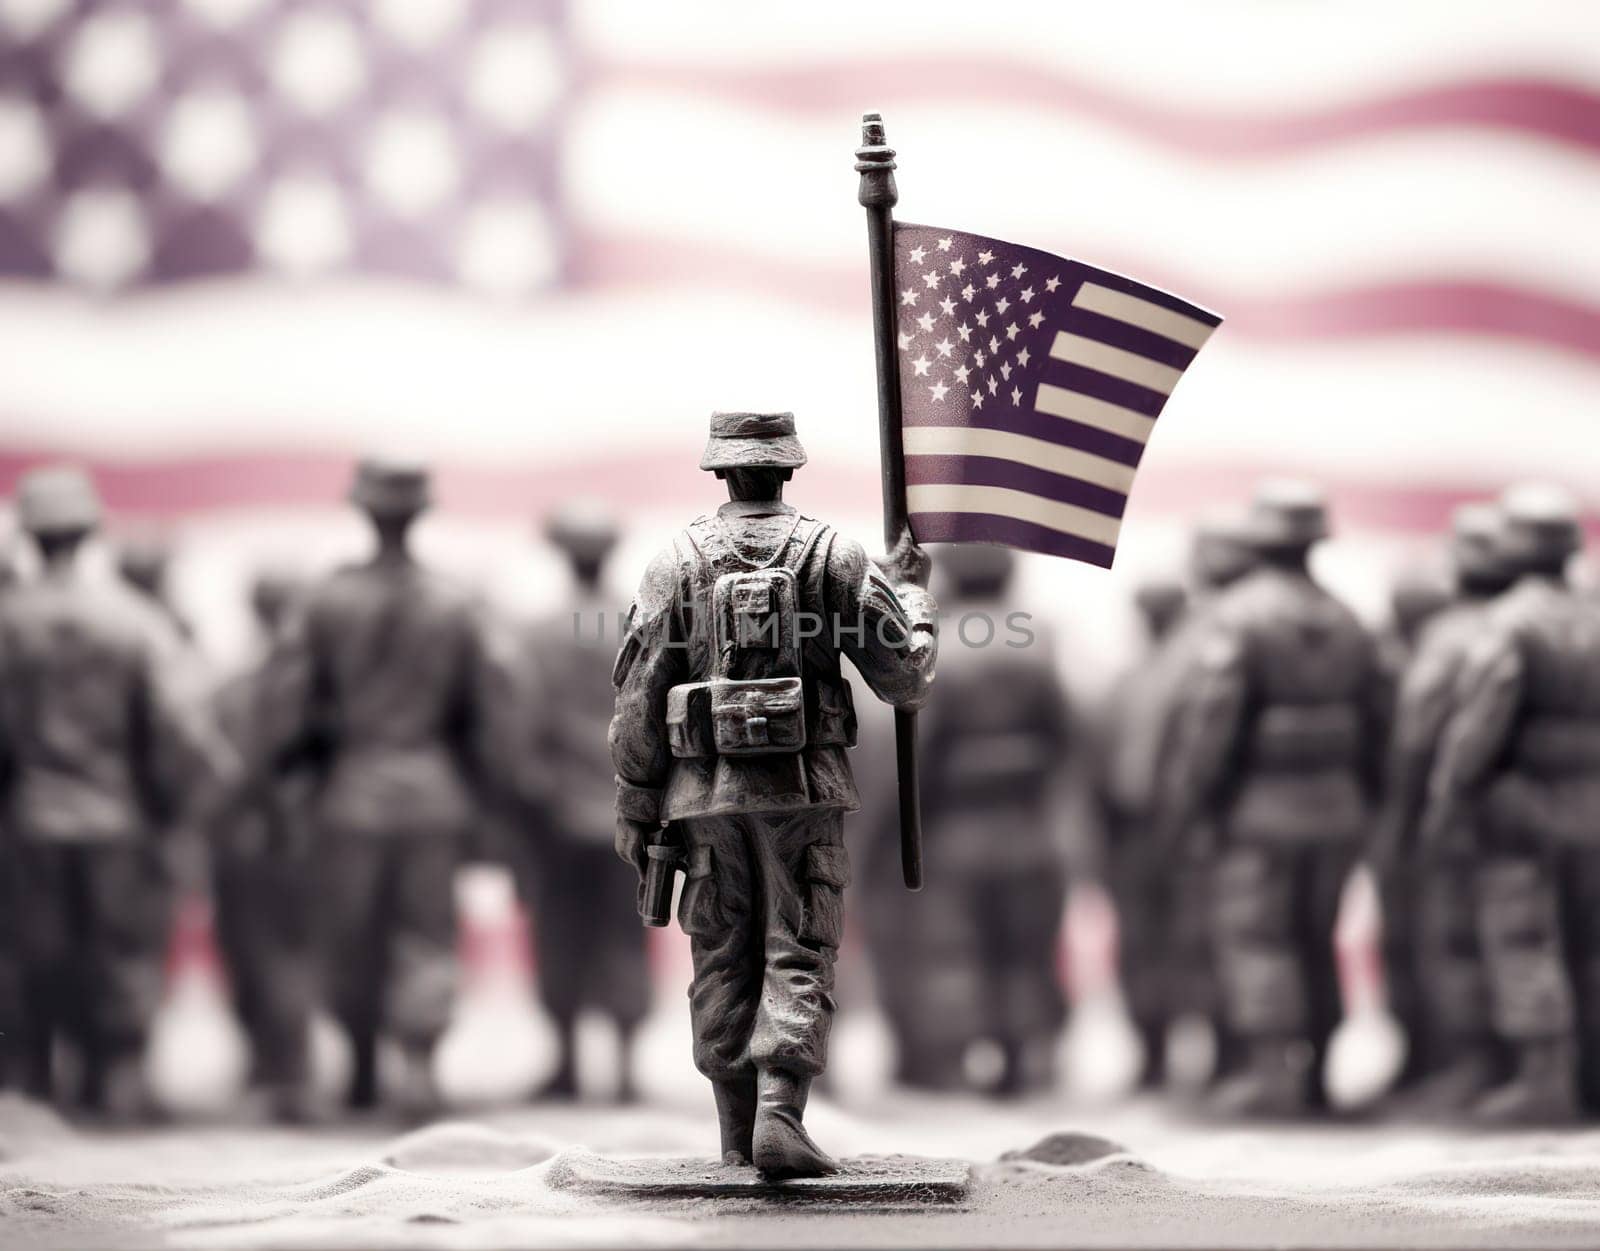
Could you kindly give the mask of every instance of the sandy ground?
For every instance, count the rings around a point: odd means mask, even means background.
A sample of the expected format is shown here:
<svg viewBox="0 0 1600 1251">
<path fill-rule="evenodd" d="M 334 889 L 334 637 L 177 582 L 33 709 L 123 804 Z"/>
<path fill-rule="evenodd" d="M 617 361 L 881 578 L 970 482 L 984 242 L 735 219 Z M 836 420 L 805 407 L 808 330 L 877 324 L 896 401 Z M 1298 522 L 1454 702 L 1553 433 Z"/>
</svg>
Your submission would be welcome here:
<svg viewBox="0 0 1600 1251">
<path fill-rule="evenodd" d="M 1008 1107 L 970 1101 L 890 1097 L 848 1111 L 821 1101 L 810 1118 L 822 1143 L 840 1155 L 904 1153 L 972 1160 L 972 1185 L 963 1203 L 924 1208 L 726 1198 L 642 1202 L 583 1193 L 562 1184 L 576 1155 L 705 1155 L 715 1135 L 709 1106 L 533 1106 L 403 1132 L 381 1121 L 301 1132 L 239 1125 L 114 1132 L 69 1127 L 33 1104 L 0 1101 L 0 1245 L 7 1247 L 265 1247 L 918 1246 L 1220 1246 L 1283 1247 L 1594 1246 L 1600 1232 L 1600 1131 L 1488 1136 L 1369 1123 L 1299 1127 L 1223 1128 L 1192 1122 L 1150 1101 L 1091 1111 L 1057 1102 Z M 1104 1136 L 1124 1151 L 1074 1139 L 1081 1162 L 1060 1165 L 999 1158 L 1054 1134 Z"/>
</svg>

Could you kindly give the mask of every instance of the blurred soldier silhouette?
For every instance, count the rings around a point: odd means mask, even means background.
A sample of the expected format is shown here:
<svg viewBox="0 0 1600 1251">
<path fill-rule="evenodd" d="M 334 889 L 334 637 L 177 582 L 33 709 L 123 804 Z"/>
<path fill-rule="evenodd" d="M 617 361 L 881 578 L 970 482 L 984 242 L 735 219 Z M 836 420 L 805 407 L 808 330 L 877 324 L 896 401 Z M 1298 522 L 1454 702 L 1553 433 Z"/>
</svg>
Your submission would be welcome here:
<svg viewBox="0 0 1600 1251">
<path fill-rule="evenodd" d="M 1378 682 L 1374 644 L 1352 613 L 1313 581 L 1307 568 L 1310 548 L 1327 534 L 1326 506 L 1316 488 L 1293 482 L 1268 482 L 1257 492 L 1245 532 L 1258 567 L 1217 597 L 1197 645 L 1198 666 L 1184 698 L 1173 763 L 1180 799 L 1178 827 L 1215 842 L 1213 921 L 1225 1029 L 1240 1045 L 1239 1067 L 1214 1091 L 1214 1109 L 1225 1115 L 1289 1115 L 1326 1104 L 1323 1071 L 1328 1043 L 1342 1013 L 1333 931 L 1342 888 L 1367 832 L 1375 788 Z"/>
<path fill-rule="evenodd" d="M 176 605 L 170 591 L 169 574 L 173 556 L 172 540 L 164 535 L 150 533 L 125 537 L 116 547 L 116 561 L 118 572 L 126 582 L 148 598 L 165 614 L 181 638 L 187 642 L 195 640 L 193 626 Z"/>
<path fill-rule="evenodd" d="M 1143 1085 L 1156 1086 L 1166 1078 L 1166 1042 L 1170 1026 L 1184 1015 L 1210 1021 L 1218 1043 L 1219 1068 L 1223 1042 L 1218 1013 L 1215 961 L 1210 933 L 1210 858 L 1195 855 L 1197 840 L 1165 833 L 1164 815 L 1173 802 L 1164 781 L 1173 749 L 1175 722 L 1187 681 L 1193 678 L 1207 610 L 1217 593 L 1247 573 L 1254 559 L 1243 540 L 1241 518 L 1202 522 L 1193 535 L 1190 557 L 1191 595 L 1176 583 L 1155 582 L 1140 590 L 1136 603 L 1145 622 L 1149 649 L 1114 686 L 1101 729 L 1096 794 L 1105 846 L 1106 880 L 1117 907 L 1120 972 L 1128 1009 L 1144 1043 Z"/>
<path fill-rule="evenodd" d="M 8 842 L 9 834 L 6 822 L 0 820 L 0 1090 L 23 1086 L 22 1008 L 21 968 L 17 949 L 19 942 L 16 911 L 11 905 L 14 855 Z M 17 570 L 13 551 L 9 543 L 0 546 L 0 603 L 17 582 Z M 0 757 L 0 779 L 4 778 L 9 762 Z"/>
<path fill-rule="evenodd" d="M 19 485 L 18 520 L 39 546 L 42 568 L 39 578 L 9 591 L 0 602 L 0 747 L 7 764 L 5 782 L 11 898 L 20 965 L 25 1086 L 37 1095 L 51 1093 L 51 1040 L 60 1032 L 76 1038 L 84 1052 L 85 1103 L 119 1119 L 140 1115 L 148 1104 L 140 1065 L 146 1036 L 160 993 L 174 891 L 164 839 L 184 816 L 210 809 L 228 766 L 199 708 L 177 694 L 178 641 L 169 622 L 121 581 L 90 575 L 79 566 L 80 548 L 100 522 L 100 503 L 87 477 L 68 468 L 30 472 Z"/>
<path fill-rule="evenodd" d="M 1383 817 L 1374 856 L 1382 902 L 1385 973 L 1391 1009 L 1407 1032 L 1408 1050 L 1395 1107 L 1415 1116 L 1460 1111 L 1493 1082 L 1497 1069 L 1487 1018 L 1487 1002 L 1474 906 L 1476 845 L 1469 834 L 1424 848 L 1417 837 L 1440 740 L 1454 708 L 1462 669 L 1493 598 L 1509 587 L 1511 577 L 1499 513 L 1491 506 L 1471 505 L 1456 510 L 1450 546 L 1456 601 L 1439 612 L 1432 583 L 1406 582 L 1396 594 L 1396 635 L 1406 641 L 1410 655 L 1401 670 L 1392 712 Z"/>
<path fill-rule="evenodd" d="M 846 654 L 875 695 L 902 708 L 917 708 L 929 694 L 936 647 L 936 608 L 924 590 L 928 559 L 906 536 L 885 573 L 859 547 L 783 501 L 783 484 L 805 460 L 790 414 L 714 414 L 702 466 L 726 481 L 730 498 L 714 515 L 697 518 L 648 566 L 615 667 L 616 705 L 610 740 L 618 781 L 617 851 L 644 876 L 648 847 L 661 842 L 663 823 L 687 846 L 689 872 L 678 915 L 691 940 L 695 975 L 690 995 L 697 1067 L 713 1082 L 725 1160 L 749 1162 L 771 1177 L 815 1175 L 835 1170 L 801 1125 L 811 1081 L 825 1066 L 847 865 L 842 814 L 860 806 L 846 751 L 855 739 L 855 716 L 839 659 Z"/>
<path fill-rule="evenodd" d="M 1565 567 L 1582 544 L 1575 506 L 1563 491 L 1525 486 L 1503 498 L 1507 555 L 1518 581 L 1483 613 L 1457 684 L 1457 701 L 1443 739 L 1423 834 L 1430 850 L 1475 836 L 1479 857 L 1479 924 L 1494 1030 L 1511 1055 L 1512 1079 L 1484 1096 L 1473 1111 L 1489 1123 L 1571 1120 L 1582 1105 L 1600 1109 L 1600 1104 L 1600 872 L 1600 609 L 1568 586 Z"/>
<path fill-rule="evenodd" d="M 925 887 L 920 895 L 908 895 L 899 884 L 898 839 L 878 838 L 868 925 L 877 962 L 876 983 L 898 1045 L 898 1079 L 906 1085 L 945 1091 L 967 1086 L 964 1059 L 973 1043 L 997 1042 L 1003 1061 L 994 1090 L 1012 1095 L 1049 1086 L 1065 1002 L 1057 974 L 1057 940 L 1066 894 L 1067 838 L 1082 829 L 1069 830 L 1067 771 L 1078 749 L 1064 686 L 1056 670 L 1054 643 L 1046 627 L 1028 617 L 1023 633 L 1012 626 L 1007 596 L 1016 563 L 1009 549 L 976 544 L 941 547 L 936 556 L 960 639 L 942 649 L 939 699 L 924 715 L 919 750 L 923 773 Z M 887 823 L 898 827 L 890 804 Z"/>
<path fill-rule="evenodd" d="M 266 1091 L 275 1115 L 293 1121 L 314 1115 L 308 1085 L 309 1023 L 315 996 L 308 896 L 312 885 L 308 823 L 311 793 L 325 766 L 325 744 L 307 739 L 301 761 L 282 759 L 274 782 L 222 816 L 212 834 L 213 887 L 216 899 L 217 933 L 228 969 L 236 1010 L 252 1042 L 253 1081 Z M 263 683 L 263 657 L 220 686 L 215 699 L 218 726 L 244 759 L 253 758 Z M 266 652 L 277 640 L 303 584 L 288 572 L 270 571 L 257 575 L 250 589 L 250 603 Z"/>
<path fill-rule="evenodd" d="M 577 1093 L 573 1031 L 579 1011 L 586 1006 L 608 1015 L 618 1027 L 621 1043 L 616 1089 L 622 1099 L 632 1099 L 632 1037 L 649 1008 L 647 946 L 634 906 L 633 882 L 614 854 L 615 782 L 606 739 L 613 709 L 611 630 L 618 614 L 602 594 L 603 569 L 619 534 L 614 517 L 595 506 L 570 504 L 548 522 L 547 537 L 569 560 L 575 585 L 565 605 L 527 632 L 520 649 L 518 673 L 526 678 L 512 711 L 519 727 L 511 759 L 518 795 L 532 816 L 531 897 L 541 996 L 561 1035 L 559 1067 L 544 1093 L 565 1096 Z"/>
<path fill-rule="evenodd" d="M 437 1105 L 430 1064 L 433 1047 L 448 1021 L 456 980 L 453 878 L 479 814 L 485 673 L 484 640 L 474 602 L 466 592 L 416 563 L 408 545 L 413 523 L 430 502 L 429 471 L 419 461 L 376 455 L 359 464 L 350 498 L 372 521 L 378 545 L 370 560 L 342 568 L 314 584 L 282 632 L 264 673 L 255 775 L 270 782 L 300 767 L 308 752 L 326 751 L 326 775 L 312 803 L 314 928 L 325 993 L 356 1046 L 352 1103 L 369 1106 L 377 1098 L 375 1040 L 382 1031 L 398 1042 L 403 1062 L 400 1102 L 409 1114 L 424 1115 Z"/>
</svg>

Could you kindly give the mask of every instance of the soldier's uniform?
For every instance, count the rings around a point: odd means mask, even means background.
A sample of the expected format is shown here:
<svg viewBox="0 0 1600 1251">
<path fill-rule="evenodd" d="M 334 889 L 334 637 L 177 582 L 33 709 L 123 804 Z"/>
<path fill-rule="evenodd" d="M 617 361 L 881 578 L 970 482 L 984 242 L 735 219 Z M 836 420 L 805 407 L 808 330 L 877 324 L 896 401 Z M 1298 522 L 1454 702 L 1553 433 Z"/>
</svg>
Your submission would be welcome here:
<svg viewBox="0 0 1600 1251">
<path fill-rule="evenodd" d="M 214 800 L 229 764 L 206 727 L 202 708 L 181 696 L 175 680 L 179 643 L 170 627 L 145 599 L 121 583 L 87 576 L 75 562 L 77 546 L 98 522 L 99 506 L 88 480 L 70 470 L 43 470 L 26 477 L 19 491 L 20 521 L 40 542 L 45 568 L 39 579 L 10 591 L 0 603 L 0 745 L 7 763 L 5 799 L 11 918 L 20 968 L 26 1084 L 38 1094 L 49 1093 L 51 1038 L 60 1031 L 76 1037 L 85 1052 L 86 1099 L 120 1116 L 140 1112 L 144 1096 L 138 1070 L 146 1033 L 160 994 L 173 891 L 162 836 L 180 815 Z"/>
<path fill-rule="evenodd" d="M 1514 1060 L 1513 1080 L 1485 1096 L 1475 1110 L 1487 1120 L 1567 1120 L 1579 1104 L 1577 1046 L 1583 1046 L 1582 1092 L 1593 1105 L 1600 1090 L 1592 1059 L 1600 1053 L 1600 610 L 1565 583 L 1564 566 L 1581 542 L 1574 509 L 1560 493 L 1524 490 L 1508 493 L 1503 503 L 1509 556 L 1522 577 L 1483 616 L 1458 682 L 1457 701 L 1440 749 L 1424 836 L 1440 844 L 1466 831 L 1477 839 L 1479 925 L 1494 1029 Z"/>
<path fill-rule="evenodd" d="M 212 834 L 212 861 L 217 931 L 237 1012 L 252 1042 L 253 1079 L 276 1098 L 278 1114 L 293 1118 L 306 1111 L 309 1023 L 316 996 L 308 900 L 311 884 L 308 804 L 325 762 L 318 757 L 319 743 L 309 743 L 300 761 L 284 758 L 271 788 L 222 814 Z M 262 665 L 258 661 L 219 686 L 214 700 L 218 727 L 243 759 L 256 756 L 257 714 L 263 687 Z M 299 589 L 291 579 L 264 573 L 252 588 L 252 607 L 268 642 L 275 639 Z"/>
<path fill-rule="evenodd" d="M 1417 834 L 1441 737 L 1453 709 L 1462 668 L 1492 599 L 1510 583 L 1497 511 L 1481 505 L 1457 510 L 1450 549 L 1456 577 L 1456 601 L 1441 610 L 1432 610 L 1411 636 L 1415 641 L 1399 676 L 1390 725 L 1384 812 L 1374 856 L 1383 907 L 1383 946 L 1390 1007 L 1408 1033 L 1408 1058 L 1402 1082 L 1404 1104 L 1416 1114 L 1459 1110 L 1492 1080 L 1495 1066 L 1487 1020 L 1487 1001 L 1474 912 L 1475 846 L 1470 836 L 1454 833 L 1446 843 L 1424 847 Z"/>
<path fill-rule="evenodd" d="M 576 586 L 564 609 L 535 624 L 519 641 L 515 706 L 510 709 L 514 739 L 507 760 L 531 825 L 527 873 L 541 997 L 561 1033 L 562 1059 L 546 1093 L 574 1093 L 574 1026 L 584 1006 L 609 1015 L 621 1033 L 617 1089 L 631 1097 L 631 1035 L 649 1009 L 649 986 L 646 938 L 634 909 L 632 878 L 613 853 L 615 785 L 607 738 L 613 708 L 612 655 L 602 647 L 618 614 L 599 592 L 604 563 L 618 535 L 613 519 L 571 506 L 552 518 L 547 535 L 571 560 Z"/>
<path fill-rule="evenodd" d="M 1050 636 L 1042 623 L 1028 623 L 1035 638 L 1024 648 L 1009 637 L 1003 598 L 1015 561 L 1007 548 L 972 545 L 945 547 L 937 557 L 958 598 L 949 615 L 987 614 L 990 625 L 970 627 L 974 645 L 946 646 L 941 664 L 942 700 L 924 715 L 918 750 L 923 777 L 925 890 L 909 896 L 899 887 L 899 859 L 884 838 L 870 907 L 887 915 L 868 918 L 880 995 L 897 1036 L 899 1077 L 905 1084 L 936 1089 L 964 1087 L 963 1057 L 974 1041 L 995 1040 L 1005 1058 L 996 1089 L 1008 1094 L 1047 1086 L 1052 1077 L 1055 1038 L 1066 1013 L 1057 967 L 1057 941 L 1067 885 L 1069 825 L 1069 768 L 1081 751 Z M 890 804 L 886 824 L 898 828 Z"/>
<path fill-rule="evenodd" d="M 668 822 L 688 846 L 688 873 L 679 921 L 691 938 L 695 973 L 691 994 L 696 1066 L 715 1084 L 725 1153 L 748 1159 L 770 1174 L 816 1173 L 832 1168 L 799 1124 L 810 1079 L 822 1071 L 833 1007 L 832 986 L 848 872 L 841 817 L 860 803 L 845 753 L 855 737 L 850 689 L 839 668 L 845 654 L 877 696 L 902 708 L 916 708 L 928 697 L 936 648 L 933 600 L 913 585 L 893 585 L 858 545 L 781 501 L 781 481 L 805 460 L 789 414 L 716 414 L 702 467 L 729 478 L 731 502 L 694 522 L 652 562 L 641 583 L 615 669 L 616 703 L 610 742 L 618 780 L 619 850 L 638 865 L 636 840 Z"/>
<path fill-rule="evenodd" d="M 1199 643 L 1197 671 L 1186 694 L 1173 766 L 1188 806 L 1215 839 L 1213 921 L 1225 1028 L 1243 1045 L 1242 1069 L 1219 1086 L 1214 1103 L 1224 1113 L 1290 1113 L 1323 1101 L 1322 1071 L 1326 1048 L 1341 1012 L 1333 933 L 1342 888 L 1367 832 L 1373 797 L 1377 672 L 1372 640 L 1350 612 L 1311 579 L 1305 565 L 1309 547 L 1327 532 L 1322 498 L 1311 488 L 1285 483 L 1265 486 L 1253 505 L 1247 533 L 1261 563 L 1216 599 Z"/>
<path fill-rule="evenodd" d="M 405 548 L 406 529 L 428 501 L 427 471 L 412 462 L 370 459 L 359 467 L 352 499 L 372 516 L 381 543 L 373 560 L 338 570 L 314 585 L 273 649 L 263 680 L 257 774 L 272 774 L 320 743 L 327 756 L 326 773 L 310 808 L 315 847 L 312 907 L 325 995 L 358 1047 L 354 1102 L 374 1099 L 373 1045 L 380 1029 L 398 1041 L 408 1062 L 404 1099 L 423 1111 L 434 1098 L 427 1075 L 432 1046 L 447 1023 L 456 981 L 453 876 L 478 814 L 486 671 L 478 613 L 469 594 L 418 565 Z"/>
</svg>

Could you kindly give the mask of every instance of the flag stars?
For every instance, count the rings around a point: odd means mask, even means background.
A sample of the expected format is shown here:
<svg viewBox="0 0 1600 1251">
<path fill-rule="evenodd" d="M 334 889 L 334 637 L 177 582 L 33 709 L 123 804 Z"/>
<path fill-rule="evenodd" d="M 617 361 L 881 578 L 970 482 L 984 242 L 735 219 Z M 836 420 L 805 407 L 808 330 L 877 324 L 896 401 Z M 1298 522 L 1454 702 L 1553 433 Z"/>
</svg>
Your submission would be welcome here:
<svg viewBox="0 0 1600 1251">
<path fill-rule="evenodd" d="M 931 290 L 936 289 L 942 280 L 942 276 L 936 271 L 930 270 L 922 275 L 925 287 Z"/>
<path fill-rule="evenodd" d="M 954 346 L 947 337 L 934 346 L 942 358 L 950 358 Z"/>
<path fill-rule="evenodd" d="M 991 336 L 988 345 L 988 349 L 991 355 L 997 353 L 1000 346 L 999 338 L 995 336 Z"/>
<path fill-rule="evenodd" d="M 1047 293 L 1054 293 L 1060 285 L 1060 281 L 1059 277 L 1052 277 L 1045 282 L 1045 289 Z"/>
<path fill-rule="evenodd" d="M 960 382 L 965 385 L 970 377 L 971 371 L 964 363 L 953 370 L 953 375 Z"/>
<path fill-rule="evenodd" d="M 949 389 L 947 385 L 941 381 L 929 387 L 930 395 L 935 402 L 942 402 Z"/>
<path fill-rule="evenodd" d="M 1041 311 L 1036 311 L 1028 317 L 1029 326 L 1036 330 L 1042 323 L 1044 319 L 1044 315 Z"/>
<path fill-rule="evenodd" d="M 964 300 L 970 303 L 976 294 L 976 290 L 970 283 L 961 290 L 961 294 Z"/>
<path fill-rule="evenodd" d="M 1015 279 L 1020 279 L 1027 271 L 1026 267 L 1019 262 L 1011 271 L 1011 276 Z"/>
<path fill-rule="evenodd" d="M 919 298 L 919 294 L 913 287 L 909 287 L 901 292 L 901 301 L 903 306 L 914 306 Z"/>
<path fill-rule="evenodd" d="M 989 315 L 981 310 L 976 314 L 974 319 L 980 328 L 986 327 Z"/>
<path fill-rule="evenodd" d="M 991 274 L 986 279 L 986 285 L 988 289 L 993 290 L 997 288 L 1001 280 L 998 274 Z"/>
<path fill-rule="evenodd" d="M 911 362 L 914 372 L 914 376 L 919 377 L 928 375 L 928 371 L 932 363 L 924 353 Z"/>
<path fill-rule="evenodd" d="M 982 350 L 975 352 L 975 361 L 980 370 L 986 363 L 988 358 Z"/>
<path fill-rule="evenodd" d="M 963 322 L 957 328 L 957 335 L 962 343 L 970 342 L 971 328 L 967 323 Z"/>
<path fill-rule="evenodd" d="M 919 246 L 912 249 L 909 254 L 909 259 L 912 264 L 921 264 L 928 253 L 925 248 Z"/>
<path fill-rule="evenodd" d="M 984 398 L 980 391 L 975 390 L 970 393 L 970 400 L 974 409 L 981 409 L 984 402 Z"/>
<path fill-rule="evenodd" d="M 984 250 L 978 254 L 978 260 L 980 264 L 987 265 L 993 261 L 993 251 Z"/>
<path fill-rule="evenodd" d="M 913 336 L 901 330 L 898 335 L 898 347 L 903 351 L 908 349 L 912 342 Z"/>
<path fill-rule="evenodd" d="M 917 324 L 925 331 L 931 331 L 934 326 L 935 320 L 934 316 L 928 313 L 923 313 L 917 320 Z"/>
<path fill-rule="evenodd" d="M 1035 294 L 1034 290 L 1031 286 L 1022 290 L 1019 295 L 1019 299 L 1025 303 L 1030 303 Z"/>
<path fill-rule="evenodd" d="M 996 395 L 998 391 L 998 383 L 991 374 L 986 380 L 986 384 L 990 396 Z"/>
<path fill-rule="evenodd" d="M 1009 363 L 1002 363 L 1000 370 L 1003 379 L 1009 381 L 1012 367 Z"/>
<path fill-rule="evenodd" d="M 948 267 L 951 275 L 959 277 L 964 271 L 967 266 L 963 258 L 959 257 L 950 262 Z"/>
<path fill-rule="evenodd" d="M 1017 360 L 1017 364 L 1019 368 L 1026 368 L 1028 362 L 1030 358 L 1030 354 L 1026 347 L 1018 353 Z"/>
<path fill-rule="evenodd" d="M 1007 325 L 1006 330 L 1006 334 L 1008 341 L 1014 341 L 1017 336 L 1020 332 L 1020 329 L 1016 323 L 1012 322 Z"/>
<path fill-rule="evenodd" d="M 995 309 L 997 315 L 1004 315 L 1010 306 L 1010 302 L 1006 299 L 1002 297 L 996 304 Z"/>
<path fill-rule="evenodd" d="M 956 306 L 954 301 L 947 296 L 940 301 L 940 307 L 945 315 L 953 315 Z"/>
<path fill-rule="evenodd" d="M 1010 394 L 1014 406 L 1020 406 L 1022 394 L 1021 389 L 1014 386 Z"/>
<path fill-rule="evenodd" d="M 945 236 L 937 240 L 937 246 L 940 251 L 945 252 L 949 252 L 953 245 L 953 237 L 949 236 Z"/>
</svg>

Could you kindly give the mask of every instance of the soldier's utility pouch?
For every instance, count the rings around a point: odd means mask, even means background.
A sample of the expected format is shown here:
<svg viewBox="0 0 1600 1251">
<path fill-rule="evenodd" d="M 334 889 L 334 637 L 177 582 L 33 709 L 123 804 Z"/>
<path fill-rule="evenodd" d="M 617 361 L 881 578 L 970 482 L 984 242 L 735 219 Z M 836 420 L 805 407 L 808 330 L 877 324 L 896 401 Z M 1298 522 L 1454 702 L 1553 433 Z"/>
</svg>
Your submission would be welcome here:
<svg viewBox="0 0 1600 1251">
<path fill-rule="evenodd" d="M 733 680 L 800 675 L 796 579 L 788 568 L 779 567 L 728 573 L 718 578 L 712 592 L 719 674 Z"/>
<path fill-rule="evenodd" d="M 711 683 L 711 718 L 716 752 L 728 756 L 773 754 L 798 752 L 806 746 L 806 725 L 802 682 L 798 676 L 756 680 L 721 680 Z"/>
<path fill-rule="evenodd" d="M 712 731 L 711 698 L 712 681 L 676 685 L 668 691 L 666 722 L 669 747 L 673 757 L 687 759 L 711 757 L 716 754 L 715 738 Z"/>
</svg>

